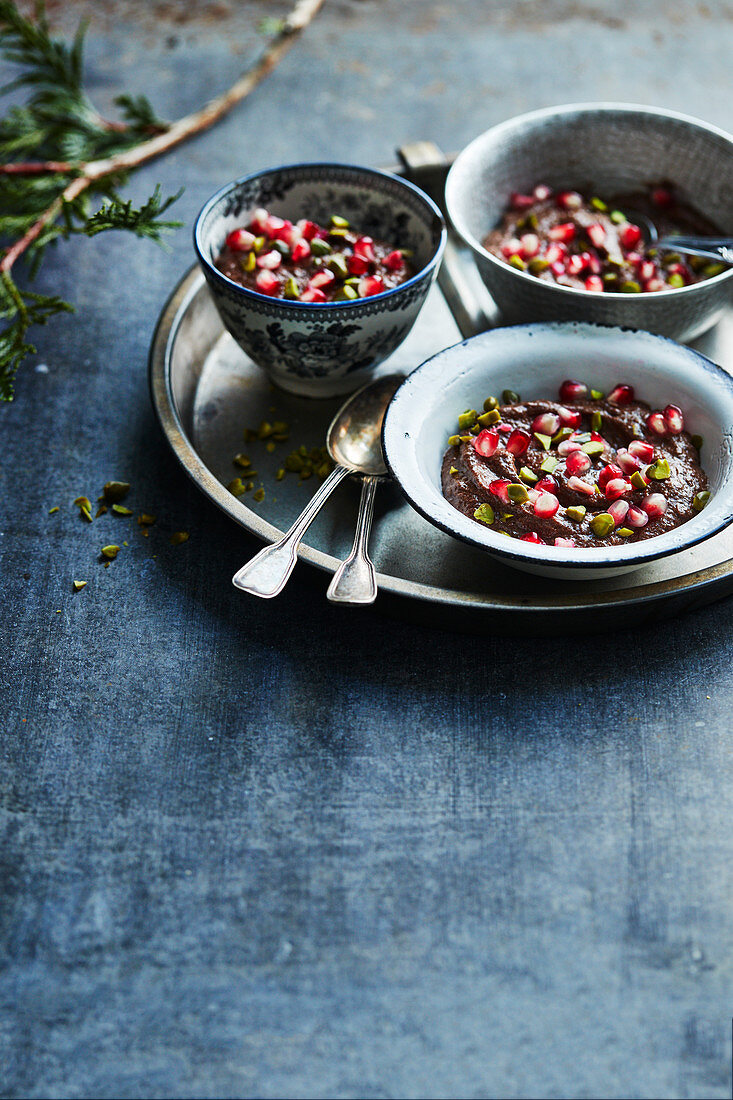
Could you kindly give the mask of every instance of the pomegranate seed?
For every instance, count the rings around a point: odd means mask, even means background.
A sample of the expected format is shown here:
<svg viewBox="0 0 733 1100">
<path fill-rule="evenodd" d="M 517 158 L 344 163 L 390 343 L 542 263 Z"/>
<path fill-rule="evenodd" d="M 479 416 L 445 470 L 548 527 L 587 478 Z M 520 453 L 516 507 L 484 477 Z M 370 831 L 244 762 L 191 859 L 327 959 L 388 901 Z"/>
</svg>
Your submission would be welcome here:
<svg viewBox="0 0 733 1100">
<path fill-rule="evenodd" d="M 685 281 L 688 282 L 691 276 L 691 272 L 687 265 L 679 262 L 671 264 L 666 270 L 668 276 L 675 274 L 682 276 Z"/>
<path fill-rule="evenodd" d="M 541 492 L 534 504 L 534 511 L 537 516 L 541 518 L 550 518 L 555 515 L 559 508 L 559 500 L 554 494 L 547 492 Z"/>
<path fill-rule="evenodd" d="M 664 280 L 658 277 L 647 280 L 644 286 L 644 290 L 647 292 L 658 292 L 667 289 L 667 285 Z"/>
<path fill-rule="evenodd" d="M 621 499 L 617 499 L 607 508 L 607 513 L 611 515 L 614 520 L 615 526 L 619 527 L 626 517 L 630 507 L 629 503 Z"/>
<path fill-rule="evenodd" d="M 634 388 L 629 385 L 622 384 L 615 387 L 608 395 L 607 400 L 612 403 L 620 405 L 630 404 L 634 398 Z"/>
<path fill-rule="evenodd" d="M 271 238 L 284 241 L 285 243 L 289 243 L 289 239 L 294 227 L 291 221 L 270 216 L 268 223 L 269 234 Z"/>
<path fill-rule="evenodd" d="M 550 475 L 546 475 L 535 484 L 535 489 L 540 492 L 545 492 L 556 493 L 557 487 L 558 487 L 555 478 Z"/>
<path fill-rule="evenodd" d="M 506 443 L 506 450 L 517 457 L 519 457 L 527 451 L 530 443 L 530 437 L 526 432 L 521 429 L 514 429 L 509 436 Z"/>
<path fill-rule="evenodd" d="M 642 464 L 648 464 L 654 459 L 654 447 L 649 443 L 639 440 L 634 440 L 629 443 L 628 448 L 629 454 L 639 459 Z"/>
<path fill-rule="evenodd" d="M 591 272 L 592 274 L 599 275 L 602 270 L 601 262 L 597 255 L 586 252 L 582 253 L 586 266 Z"/>
<path fill-rule="evenodd" d="M 582 418 L 581 412 L 560 406 L 558 409 L 558 413 L 561 423 L 565 427 L 575 428 L 580 425 Z"/>
<path fill-rule="evenodd" d="M 511 256 L 520 254 L 522 249 L 521 241 L 517 238 L 510 238 L 500 246 L 502 254 L 505 258 L 510 258 Z"/>
<path fill-rule="evenodd" d="M 589 276 L 584 282 L 584 286 L 586 290 L 594 293 L 603 292 L 604 288 L 603 281 L 600 276 L 595 274 Z"/>
<path fill-rule="evenodd" d="M 507 490 L 511 482 L 505 479 L 495 479 L 488 486 L 490 492 L 501 499 L 505 504 L 509 504 L 509 499 Z"/>
<path fill-rule="evenodd" d="M 272 239 L 276 239 L 277 234 L 285 227 L 285 222 L 284 220 L 273 215 L 268 215 L 263 224 L 263 231 L 265 235 Z"/>
<path fill-rule="evenodd" d="M 567 480 L 567 485 L 571 490 L 582 493 L 590 497 L 595 496 L 595 486 L 584 481 L 578 477 L 573 476 Z"/>
<path fill-rule="evenodd" d="M 268 211 L 263 208 L 256 208 L 252 216 L 250 225 L 257 235 L 261 235 L 265 233 L 265 229 L 269 216 Z"/>
<path fill-rule="evenodd" d="M 621 478 L 623 477 L 623 472 L 621 468 L 613 464 L 606 464 L 600 471 L 598 477 L 599 488 L 604 489 L 608 482 L 614 479 Z"/>
<path fill-rule="evenodd" d="M 662 436 L 666 434 L 667 430 L 667 425 L 663 415 L 661 412 L 652 412 L 646 419 L 647 428 L 655 434 Z"/>
<path fill-rule="evenodd" d="M 591 459 L 582 449 L 578 449 L 567 456 L 565 464 L 566 471 L 569 475 L 576 476 L 587 472 L 591 466 Z"/>
<path fill-rule="evenodd" d="M 262 293 L 271 296 L 277 292 L 280 284 L 278 279 L 271 270 L 263 269 L 258 272 L 256 276 L 255 281 L 258 290 Z"/>
<path fill-rule="evenodd" d="M 564 440 L 559 444 L 557 449 L 559 456 L 566 457 L 575 452 L 582 451 L 582 445 L 572 440 Z"/>
<path fill-rule="evenodd" d="M 672 434 L 678 434 L 684 430 L 684 419 L 682 411 L 678 406 L 670 404 L 663 411 L 663 415 L 668 431 Z"/>
<path fill-rule="evenodd" d="M 639 266 L 638 274 L 643 281 L 647 282 L 655 276 L 656 269 L 653 261 L 649 260 L 644 260 Z"/>
<path fill-rule="evenodd" d="M 667 499 L 660 493 L 651 493 L 641 501 L 640 506 L 650 519 L 655 519 L 660 517 L 667 511 L 668 505 Z"/>
<path fill-rule="evenodd" d="M 550 228 L 547 234 L 549 239 L 560 242 L 567 243 L 573 240 L 575 236 L 576 229 L 573 223 L 568 222 L 559 224 Z"/>
<path fill-rule="evenodd" d="M 563 261 L 556 261 L 550 265 L 550 270 L 556 277 L 560 277 L 565 275 L 565 271 L 566 269 Z"/>
<path fill-rule="evenodd" d="M 532 422 L 531 427 L 532 432 L 553 436 L 559 429 L 561 425 L 560 417 L 554 413 L 550 412 L 546 412 L 535 417 Z"/>
<path fill-rule="evenodd" d="M 632 505 L 629 508 L 625 518 L 626 523 L 633 528 L 639 528 L 643 527 L 647 524 L 649 517 L 645 511 Z"/>
<path fill-rule="evenodd" d="M 362 257 L 353 255 L 347 259 L 347 267 L 350 274 L 360 276 L 367 273 L 370 265 L 368 261 Z"/>
<path fill-rule="evenodd" d="M 569 257 L 566 264 L 566 270 L 568 275 L 575 276 L 580 274 L 584 269 L 586 265 L 584 257 L 582 254 L 574 254 Z"/>
<path fill-rule="evenodd" d="M 582 444 L 573 438 L 561 441 L 558 445 L 557 449 L 559 456 L 565 458 L 571 454 L 582 450 Z"/>
<path fill-rule="evenodd" d="M 376 259 L 373 246 L 373 238 L 364 236 L 357 239 L 353 246 L 353 250 L 354 254 L 366 260 L 371 262 Z"/>
<path fill-rule="evenodd" d="M 404 265 L 404 258 L 400 250 L 395 250 L 391 252 L 384 258 L 383 263 L 386 268 L 391 271 L 398 271 L 402 269 Z"/>
<path fill-rule="evenodd" d="M 319 234 L 319 228 L 317 224 L 312 221 L 304 219 L 297 223 L 297 227 L 300 231 L 303 238 L 308 241 L 313 239 Z"/>
<path fill-rule="evenodd" d="M 256 238 L 254 234 L 243 228 L 233 230 L 228 235 L 225 242 L 227 247 L 234 251 L 250 251 Z"/>
<path fill-rule="evenodd" d="M 305 238 L 301 238 L 293 243 L 291 249 L 291 257 L 294 262 L 299 262 L 307 258 L 311 253 L 310 243 Z"/>
<path fill-rule="evenodd" d="M 381 277 L 377 275 L 370 275 L 362 278 L 359 284 L 359 293 L 361 297 L 366 297 L 375 295 L 380 293 L 385 289 L 383 281 Z"/>
<path fill-rule="evenodd" d="M 545 201 L 552 196 L 552 190 L 547 184 L 539 184 L 534 188 L 533 193 L 534 199 L 538 201 Z"/>
<path fill-rule="evenodd" d="M 301 302 L 321 303 L 326 301 L 326 296 L 324 292 L 317 288 L 307 287 L 300 297 Z"/>
<path fill-rule="evenodd" d="M 574 548 L 576 544 L 575 540 L 571 538 L 556 537 L 553 544 L 557 547 Z"/>
<path fill-rule="evenodd" d="M 630 474 L 640 470 L 642 465 L 638 458 L 625 449 L 619 449 L 616 453 L 616 461 L 623 473 Z"/>
<path fill-rule="evenodd" d="M 673 201 L 673 197 L 670 191 L 665 188 L 655 188 L 651 194 L 652 201 L 658 206 L 664 208 L 670 206 Z"/>
<path fill-rule="evenodd" d="M 629 251 L 626 256 L 626 259 L 628 263 L 638 268 L 638 267 L 643 261 L 643 257 L 640 253 L 633 251 Z"/>
<path fill-rule="evenodd" d="M 585 231 L 592 244 L 597 248 L 601 248 L 605 245 L 606 237 L 606 230 L 599 222 L 586 227 Z"/>
<path fill-rule="evenodd" d="M 335 274 L 329 270 L 321 270 L 312 276 L 307 286 L 311 289 L 323 289 L 335 281 Z"/>
<path fill-rule="evenodd" d="M 513 209 L 518 210 L 522 210 L 527 209 L 534 205 L 535 200 L 533 196 L 520 193 L 515 191 L 510 194 L 510 204 Z"/>
<path fill-rule="evenodd" d="M 282 262 L 282 254 L 276 250 L 258 255 L 256 261 L 257 267 L 271 271 L 279 267 Z"/>
<path fill-rule="evenodd" d="M 608 499 L 613 501 L 625 495 L 633 490 L 632 484 L 624 478 L 613 478 L 606 483 L 604 490 L 605 495 Z"/>
<path fill-rule="evenodd" d="M 520 238 L 521 254 L 525 259 L 529 259 L 535 257 L 538 253 L 540 249 L 540 242 L 539 237 L 535 234 L 529 233 L 524 235 Z"/>
<path fill-rule="evenodd" d="M 483 429 L 473 440 L 473 446 L 476 453 L 486 458 L 492 457 L 496 451 L 499 443 L 499 435 L 495 430 Z"/>
<path fill-rule="evenodd" d="M 624 249 L 632 249 L 636 247 L 642 239 L 642 232 L 639 226 L 632 223 L 627 223 L 622 225 L 619 231 L 619 241 Z"/>
<path fill-rule="evenodd" d="M 558 194 L 556 198 L 557 205 L 566 210 L 578 210 L 582 205 L 583 201 L 582 197 L 579 193 L 572 191 L 566 191 Z"/>
<path fill-rule="evenodd" d="M 529 532 L 522 536 L 520 540 L 534 544 L 540 544 L 544 545 L 543 541 L 536 532 Z"/>
<path fill-rule="evenodd" d="M 505 422 L 500 421 L 495 425 L 495 429 L 503 433 L 509 433 L 513 430 L 512 425 Z"/>
<path fill-rule="evenodd" d="M 559 394 L 560 400 L 564 402 L 571 402 L 584 399 L 588 394 L 588 387 L 583 383 L 570 380 L 565 380 L 560 384 Z"/>
<path fill-rule="evenodd" d="M 545 258 L 551 265 L 564 259 L 567 255 L 567 247 L 563 244 L 557 243 L 553 243 L 545 250 Z"/>
<path fill-rule="evenodd" d="M 605 448 L 608 449 L 606 442 L 603 438 L 598 432 L 592 431 L 590 434 L 592 442 L 598 442 L 602 443 Z"/>
<path fill-rule="evenodd" d="M 540 491 L 533 487 L 528 489 L 528 497 L 533 506 L 542 494 Z"/>
</svg>

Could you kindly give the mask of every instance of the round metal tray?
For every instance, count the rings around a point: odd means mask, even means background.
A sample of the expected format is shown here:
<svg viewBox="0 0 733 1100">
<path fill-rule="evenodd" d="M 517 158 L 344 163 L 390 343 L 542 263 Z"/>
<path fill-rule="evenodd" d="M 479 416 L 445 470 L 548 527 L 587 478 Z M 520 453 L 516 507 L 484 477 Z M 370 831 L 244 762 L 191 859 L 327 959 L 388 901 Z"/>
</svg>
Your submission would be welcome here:
<svg viewBox="0 0 733 1100">
<path fill-rule="evenodd" d="M 200 489 L 239 525 L 265 541 L 274 542 L 297 516 L 315 486 L 290 474 L 278 482 L 275 475 L 286 453 L 303 442 L 309 448 L 323 445 L 326 427 L 342 399 L 312 400 L 277 391 L 225 331 L 198 268 L 189 271 L 174 290 L 159 319 L 150 353 L 150 382 L 153 405 L 163 431 L 178 460 Z M 380 594 L 376 606 L 389 614 L 407 615 L 438 627 L 478 632 L 498 628 L 507 633 L 595 632 L 645 622 L 708 603 L 733 592 L 733 532 L 723 532 L 701 545 L 623 577 L 599 581 L 559 582 L 518 573 L 435 529 L 412 510 L 392 484 L 380 488 L 370 549 L 377 569 Z M 308 532 L 299 553 L 301 560 L 331 575 L 351 548 L 358 500 L 358 484 L 350 481 L 338 489 Z M 460 333 L 440 288 L 435 285 L 412 333 L 381 370 L 407 372 L 438 350 L 460 339 Z M 252 492 L 237 499 L 225 487 L 240 471 L 231 463 L 234 453 L 249 452 L 265 490 L 265 499 L 255 503 Z M 263 441 L 244 443 L 243 430 L 276 419 L 288 422 L 291 437 L 268 452 Z M 713 357 L 721 351 L 720 334 L 698 344 Z"/>
</svg>

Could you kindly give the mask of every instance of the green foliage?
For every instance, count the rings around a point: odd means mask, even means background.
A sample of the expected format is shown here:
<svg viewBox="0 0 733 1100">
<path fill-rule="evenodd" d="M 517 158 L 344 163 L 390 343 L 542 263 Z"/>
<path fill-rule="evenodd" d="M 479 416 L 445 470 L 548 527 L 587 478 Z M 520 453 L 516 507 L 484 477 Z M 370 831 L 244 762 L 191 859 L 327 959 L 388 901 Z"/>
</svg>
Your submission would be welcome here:
<svg viewBox="0 0 733 1100">
<path fill-rule="evenodd" d="M 117 193 L 123 177 L 97 179 L 82 196 L 69 203 L 63 199 L 63 191 L 76 176 L 83 176 L 85 163 L 108 158 L 135 146 L 166 127 L 144 95 L 122 95 L 115 100 L 123 119 L 108 122 L 97 113 L 83 87 L 83 49 L 86 24 L 81 24 L 71 44 L 52 39 L 42 5 L 38 5 L 34 20 L 23 16 L 11 0 L 0 0 L 0 55 L 19 68 L 16 76 L 0 90 L 0 96 L 21 88 L 28 94 L 24 104 L 10 108 L 0 120 L 0 253 L 25 236 L 50 208 L 54 214 L 22 254 L 32 279 L 48 247 L 73 233 L 94 236 L 109 229 L 124 229 L 159 243 L 163 233 L 181 224 L 159 217 L 182 193 L 163 198 L 159 188 L 137 209 Z M 7 269 L 3 271 L 0 289 L 0 318 L 6 325 L 0 332 L 0 400 L 10 400 L 14 375 L 23 358 L 34 350 L 25 336 L 32 325 L 46 323 L 53 315 L 73 309 L 61 299 L 21 291 Z M 62 165 L 62 170 L 9 175 L 2 166 L 30 161 Z M 104 200 L 98 210 L 90 210 L 95 196 Z"/>
</svg>

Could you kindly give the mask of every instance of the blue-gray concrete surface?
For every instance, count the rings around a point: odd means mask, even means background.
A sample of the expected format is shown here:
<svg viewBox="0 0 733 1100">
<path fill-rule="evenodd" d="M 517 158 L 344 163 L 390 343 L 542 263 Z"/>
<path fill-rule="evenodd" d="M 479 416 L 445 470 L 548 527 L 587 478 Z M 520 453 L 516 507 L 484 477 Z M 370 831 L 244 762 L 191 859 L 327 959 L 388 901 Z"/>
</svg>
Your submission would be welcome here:
<svg viewBox="0 0 733 1100">
<path fill-rule="evenodd" d="M 154 422 L 147 395 L 145 356 L 165 296 L 192 261 L 189 225 L 213 187 L 248 169 L 296 158 L 337 156 L 379 165 L 408 139 L 429 138 L 454 151 L 493 122 L 534 106 L 611 97 L 678 108 L 733 129 L 730 67 L 733 4 L 681 2 L 665 12 L 648 2 L 333 0 L 268 81 L 215 129 L 138 173 L 131 194 L 186 186 L 176 208 L 187 227 L 171 238 L 169 253 L 119 234 L 61 246 L 38 281 L 74 299 L 79 311 L 38 333 L 38 354 L 19 376 L 16 402 L 1 409 L 0 525 L 2 730 L 0 780 L 0 1094 L 10 1097 L 531 1097 L 729 1097 L 733 974 L 732 601 L 660 625 L 583 639 L 470 638 L 369 613 L 340 612 L 326 604 L 322 577 L 300 566 L 283 600 L 245 600 L 228 579 L 257 544 L 219 515 L 179 471 Z M 120 90 L 146 90 L 163 115 L 178 116 L 229 84 L 256 47 L 255 21 L 281 4 L 118 3 L 52 6 L 54 25 L 69 30 L 83 10 L 92 14 L 87 71 L 92 94 L 105 109 Z M 160 516 L 147 543 L 133 530 L 118 561 L 105 571 L 95 553 L 120 527 L 81 524 L 69 502 L 113 477 L 130 479 L 134 504 Z M 166 536 L 177 528 L 191 531 L 189 543 L 174 549 Z"/>
</svg>

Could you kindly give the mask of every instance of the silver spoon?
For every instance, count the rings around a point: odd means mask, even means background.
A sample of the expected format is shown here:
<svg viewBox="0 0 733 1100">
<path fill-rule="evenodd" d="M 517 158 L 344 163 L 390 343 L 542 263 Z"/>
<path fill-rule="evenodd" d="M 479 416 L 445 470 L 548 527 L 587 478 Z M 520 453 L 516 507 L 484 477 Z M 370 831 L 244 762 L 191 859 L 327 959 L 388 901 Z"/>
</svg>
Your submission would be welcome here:
<svg viewBox="0 0 733 1100">
<path fill-rule="evenodd" d="M 292 526 L 281 539 L 260 551 L 233 576 L 233 584 L 239 589 L 264 598 L 272 598 L 282 591 L 296 563 L 298 546 L 306 530 L 337 485 L 351 473 L 364 475 L 364 480 L 357 530 L 352 552 L 336 573 L 329 589 L 329 598 L 338 602 L 369 603 L 377 597 L 374 568 L 366 549 L 373 508 L 374 493 L 378 480 L 387 473 L 381 447 L 381 427 L 387 407 L 394 393 L 403 380 L 402 375 L 390 375 L 376 379 L 352 395 L 336 414 L 328 429 L 326 442 L 329 453 L 337 464 Z"/>
<path fill-rule="evenodd" d="M 716 260 L 733 265 L 733 237 L 683 236 L 659 236 L 656 226 L 649 217 L 635 210 L 625 210 L 627 218 L 642 229 L 646 245 L 666 251 L 683 252 Z"/>
</svg>

